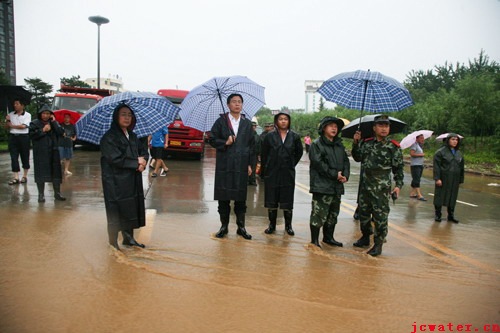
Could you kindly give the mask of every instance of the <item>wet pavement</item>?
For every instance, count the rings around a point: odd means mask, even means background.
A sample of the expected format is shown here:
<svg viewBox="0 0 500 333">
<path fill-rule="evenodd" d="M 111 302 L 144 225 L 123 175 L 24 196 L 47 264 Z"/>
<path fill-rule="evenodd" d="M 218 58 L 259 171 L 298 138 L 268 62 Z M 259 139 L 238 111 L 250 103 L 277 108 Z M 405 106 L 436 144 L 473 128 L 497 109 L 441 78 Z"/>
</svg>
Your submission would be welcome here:
<svg viewBox="0 0 500 333">
<path fill-rule="evenodd" d="M 344 248 L 334 248 L 324 244 L 322 249 L 311 248 L 308 222 L 311 197 L 308 191 L 308 160 L 306 154 L 298 165 L 294 215 L 295 238 L 284 234 L 281 211 L 276 234 L 266 236 L 267 212 L 263 207 L 263 186 L 249 187 L 247 221 L 247 229 L 254 237 L 250 242 L 238 237 L 233 215 L 228 237 L 221 240 L 212 237 L 219 227 L 216 201 L 212 201 L 215 162 L 213 149 L 208 149 L 203 161 L 176 159 L 166 161 L 170 170 L 167 176 L 150 179 L 144 174 L 145 186 L 152 181 L 146 200 L 147 226 L 136 233 L 136 238 L 147 245 L 146 249 L 123 247 L 122 253 L 107 246 L 106 224 L 100 177 L 99 152 L 77 150 L 71 168 L 74 174 L 66 178 L 61 188 L 68 201 L 53 202 L 51 186 L 46 186 L 47 203 L 39 204 L 32 172 L 26 185 L 9 186 L 10 159 L 8 154 L 0 154 L 0 296 L 0 332 L 307 332 L 316 331 L 349 332 L 419 332 L 433 324 L 440 325 L 469 325 L 470 331 L 485 331 L 485 325 L 500 324 L 500 207 L 500 183 L 500 179 L 469 175 L 460 191 L 456 214 L 461 223 L 433 222 L 432 183 L 430 170 L 425 171 L 422 187 L 428 203 L 408 198 L 410 178 L 407 172 L 401 198 L 391 208 L 389 234 L 381 256 L 373 258 L 351 244 L 360 236 L 359 223 L 351 219 L 355 206 L 359 165 L 352 163 L 353 176 L 347 185 L 335 237 L 344 243 Z"/>
</svg>

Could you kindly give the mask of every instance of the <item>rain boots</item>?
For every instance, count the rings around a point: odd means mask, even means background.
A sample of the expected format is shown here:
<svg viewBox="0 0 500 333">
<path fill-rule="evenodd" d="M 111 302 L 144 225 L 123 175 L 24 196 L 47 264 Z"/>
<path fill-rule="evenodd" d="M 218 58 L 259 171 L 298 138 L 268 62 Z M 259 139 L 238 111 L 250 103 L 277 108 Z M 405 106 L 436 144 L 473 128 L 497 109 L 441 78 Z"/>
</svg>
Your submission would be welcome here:
<svg viewBox="0 0 500 333">
<path fill-rule="evenodd" d="M 61 184 L 59 183 L 53 183 L 54 197 L 55 200 L 61 201 L 65 201 L 66 199 L 66 198 L 62 196 L 60 192 L 60 188 Z"/>
<path fill-rule="evenodd" d="M 276 229 L 277 213 L 278 212 L 277 209 L 269 209 L 268 212 L 268 217 L 270 222 L 268 227 L 264 232 L 267 234 L 273 234 Z"/>
<path fill-rule="evenodd" d="M 320 228 L 314 226 L 310 224 L 311 238 L 311 244 L 313 244 L 320 248 L 321 248 L 320 244 L 319 243 L 319 236 Z"/>
<path fill-rule="evenodd" d="M 441 207 L 435 206 L 435 221 L 437 222 L 441 222 L 442 220 Z"/>
<path fill-rule="evenodd" d="M 38 194 L 38 202 L 41 203 L 45 202 L 44 192 L 45 184 L 46 183 L 35 183 L 37 184 Z"/>
<path fill-rule="evenodd" d="M 245 228 L 245 213 L 239 213 L 236 215 L 237 219 L 237 234 L 248 240 L 252 239 L 252 235 L 248 234 Z"/>
<path fill-rule="evenodd" d="M 454 214 L 454 209 L 449 207 L 447 209 L 448 214 L 447 219 L 447 221 L 450 221 L 454 223 L 459 223 L 459 220 L 455 219 Z"/>
<path fill-rule="evenodd" d="M 118 240 L 119 227 L 116 227 L 118 226 L 108 224 L 107 228 L 108 234 L 109 244 L 115 248 L 115 249 L 120 250 L 117 240 Z"/>
<path fill-rule="evenodd" d="M 359 239 L 354 243 L 353 242 L 353 246 L 358 247 L 365 247 L 370 245 L 370 234 L 368 233 L 363 233 L 361 238 Z"/>
<path fill-rule="evenodd" d="M 331 225 L 325 224 L 323 227 L 323 242 L 327 244 L 332 246 L 343 247 L 342 243 L 335 240 L 333 235 L 334 233 L 335 228 L 336 224 Z"/>
<path fill-rule="evenodd" d="M 288 235 L 293 236 L 295 235 L 294 231 L 292 228 L 292 223 L 293 211 L 291 210 L 284 210 L 285 227 L 285 231 L 286 231 Z"/>
<path fill-rule="evenodd" d="M 133 233 L 133 229 L 130 229 L 126 230 L 122 230 L 123 241 L 122 244 L 124 245 L 131 246 L 135 246 L 143 248 L 145 248 L 145 245 L 137 242 L 134 238 Z"/>
<path fill-rule="evenodd" d="M 372 248 L 366 253 L 372 256 L 377 256 L 381 254 L 382 252 L 382 242 L 376 241 Z"/>
<path fill-rule="evenodd" d="M 228 232 L 229 216 L 230 215 L 220 215 L 221 226 L 219 230 L 215 235 L 215 237 L 219 238 L 223 238 Z"/>
</svg>

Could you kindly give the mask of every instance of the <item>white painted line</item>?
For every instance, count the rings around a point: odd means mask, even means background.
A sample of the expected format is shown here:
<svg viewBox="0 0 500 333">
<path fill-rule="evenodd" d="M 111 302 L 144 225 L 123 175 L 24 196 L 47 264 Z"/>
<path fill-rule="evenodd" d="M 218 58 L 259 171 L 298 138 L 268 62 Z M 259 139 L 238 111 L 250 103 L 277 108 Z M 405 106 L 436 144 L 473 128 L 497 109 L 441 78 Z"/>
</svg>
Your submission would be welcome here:
<svg viewBox="0 0 500 333">
<path fill-rule="evenodd" d="M 457 201 L 457 202 L 462 204 L 474 207 L 478 207 L 479 206 L 471 203 L 469 203 L 458 200 Z M 432 193 L 428 193 L 428 195 L 433 196 L 435 195 Z"/>
</svg>

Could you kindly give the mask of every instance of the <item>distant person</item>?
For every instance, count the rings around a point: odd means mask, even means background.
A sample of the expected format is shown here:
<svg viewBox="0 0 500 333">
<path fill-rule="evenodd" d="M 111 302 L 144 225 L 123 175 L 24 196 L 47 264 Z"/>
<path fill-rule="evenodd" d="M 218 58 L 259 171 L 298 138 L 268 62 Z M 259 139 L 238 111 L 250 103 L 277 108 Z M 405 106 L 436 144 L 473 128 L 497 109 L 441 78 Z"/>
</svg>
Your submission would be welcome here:
<svg viewBox="0 0 500 333">
<path fill-rule="evenodd" d="M 145 214 L 145 201 L 143 188 L 142 173 L 146 168 L 149 157 L 147 150 L 147 143 L 143 140 L 138 139 L 133 131 L 136 121 L 135 115 L 129 106 L 120 103 L 114 110 L 112 123 L 110 129 L 105 133 L 100 142 L 102 183 L 106 210 L 109 244 L 118 250 L 120 249 L 117 242 L 119 230 L 122 232 L 123 240 L 122 245 L 144 247 L 145 245 L 137 242 L 134 238 L 134 229 L 145 226 L 146 219 Z"/>
<path fill-rule="evenodd" d="M 157 177 L 158 173 L 162 176 L 166 176 L 168 171 L 169 170 L 164 161 L 165 151 L 168 147 L 168 140 L 169 132 L 167 126 L 163 126 L 163 127 L 148 137 L 148 144 L 152 158 L 156 161 L 154 165 L 154 170 L 151 176 L 153 177 Z"/>
<path fill-rule="evenodd" d="M 348 181 L 350 174 L 350 162 L 339 134 L 344 125 L 343 121 L 335 117 L 324 117 L 320 123 L 318 132 L 320 137 L 312 143 L 309 155 L 310 163 L 310 191 L 313 195 L 310 219 L 311 243 L 319 247 L 319 232 L 323 226 L 323 242 L 329 245 L 343 247 L 342 243 L 335 240 L 334 234 L 340 209 L 341 197 L 344 193 L 344 184 Z"/>
<path fill-rule="evenodd" d="M 411 186 L 410 197 L 415 198 L 421 201 L 427 201 L 420 191 L 420 183 L 423 172 L 424 166 L 424 155 L 423 147 L 425 139 L 423 133 L 422 135 L 417 136 L 414 144 L 410 148 L 410 160 L 411 158 L 410 166 L 412 179 Z"/>
<path fill-rule="evenodd" d="M 308 154 L 310 149 L 311 143 L 312 142 L 311 138 L 309 134 L 307 134 L 304 138 L 304 142 L 305 146 L 306 154 Z"/>
<path fill-rule="evenodd" d="M 359 198 L 359 212 L 362 237 L 352 245 L 359 247 L 370 246 L 371 223 L 373 219 L 375 226 L 374 245 L 367 253 L 372 256 L 379 256 L 382 252 L 382 247 L 388 231 L 389 197 L 393 194 L 397 198 L 403 185 L 404 174 L 403 172 L 404 166 L 402 153 L 398 142 L 387 139 L 390 132 L 390 121 L 388 115 L 375 116 L 373 128 L 375 136 L 361 141 L 361 132 L 357 131 L 355 135 L 352 150 L 353 159 L 357 162 L 361 162 L 361 167 L 363 171 L 363 180 L 360 187 Z M 395 186 L 391 191 L 391 171 L 394 177 Z"/>
<path fill-rule="evenodd" d="M 248 185 L 256 186 L 257 184 L 256 180 L 257 164 L 260 160 L 261 150 L 261 146 L 260 137 L 256 130 L 257 130 L 257 122 L 253 121 L 252 122 L 252 129 L 255 141 L 255 161 L 253 165 L 252 166 L 252 174 L 249 176 Z"/>
<path fill-rule="evenodd" d="M 14 111 L 9 113 L 6 117 L 6 127 L 9 131 L 8 142 L 8 147 L 11 159 L 11 168 L 13 175 L 13 179 L 8 182 L 9 185 L 14 185 L 27 182 L 27 177 L 30 166 L 29 160 L 30 158 L 30 149 L 29 126 L 31 122 L 31 114 L 25 110 L 25 103 L 19 99 L 14 99 Z M 19 176 L 20 170 L 19 157 L 21 158 L 23 173 L 22 179 Z"/>
<path fill-rule="evenodd" d="M 64 130 L 55 119 L 53 112 L 46 104 L 38 111 L 37 118 L 30 123 L 29 134 L 32 141 L 33 149 L 34 175 L 38 190 L 38 202 L 42 203 L 45 202 L 44 190 L 46 182 L 52 182 L 54 193 L 54 200 L 63 201 L 67 199 L 62 196 L 60 187 L 62 182 L 62 170 L 58 147 L 58 143 L 64 134 Z"/>
<path fill-rule="evenodd" d="M 66 113 L 64 116 L 64 120 L 61 126 L 64 131 L 64 135 L 59 141 L 59 148 L 58 146 L 60 157 L 64 166 L 64 175 L 72 175 L 72 172 L 69 171 L 69 167 L 73 156 L 73 146 L 76 139 L 76 132 L 75 125 L 71 124 L 71 115 Z"/>
<path fill-rule="evenodd" d="M 435 194 L 434 198 L 435 214 L 435 222 L 441 222 L 441 212 L 442 206 L 446 206 L 448 215 L 446 220 L 459 224 L 459 220 L 455 218 L 454 212 L 458 195 L 459 185 L 464 183 L 464 160 L 460 149 L 460 138 L 457 134 L 449 133 L 445 140 L 445 144 L 435 152 L 433 163 L 433 177 L 435 181 Z"/>
<path fill-rule="evenodd" d="M 227 99 L 227 105 L 230 112 L 222 114 L 215 122 L 211 129 L 210 143 L 216 150 L 216 163 L 214 193 L 214 200 L 218 200 L 218 208 L 221 224 L 221 228 L 214 236 L 218 238 L 222 238 L 227 235 L 231 209 L 230 201 L 234 199 L 234 212 L 236 216 L 237 230 L 237 234 L 249 240 L 253 237 L 245 230 L 246 199 L 247 195 L 248 179 L 252 172 L 252 165 L 254 165 L 255 153 L 255 139 L 252 130 L 252 122 L 241 115 L 244 101 L 240 94 L 230 94 Z"/>
<path fill-rule="evenodd" d="M 262 145 L 262 150 L 261 155 L 264 174 L 263 174 L 265 186 L 265 206 L 268 210 L 269 225 L 265 232 L 267 234 L 273 234 L 276 228 L 277 216 L 278 208 L 282 209 L 285 222 L 285 230 L 288 235 L 293 236 L 295 235 L 292 224 L 294 201 L 295 177 L 295 168 L 303 154 L 303 149 L 301 140 L 299 135 L 290 129 L 291 125 L 291 117 L 288 113 L 280 112 L 274 116 L 274 122 L 276 130 L 267 134 Z"/>
</svg>

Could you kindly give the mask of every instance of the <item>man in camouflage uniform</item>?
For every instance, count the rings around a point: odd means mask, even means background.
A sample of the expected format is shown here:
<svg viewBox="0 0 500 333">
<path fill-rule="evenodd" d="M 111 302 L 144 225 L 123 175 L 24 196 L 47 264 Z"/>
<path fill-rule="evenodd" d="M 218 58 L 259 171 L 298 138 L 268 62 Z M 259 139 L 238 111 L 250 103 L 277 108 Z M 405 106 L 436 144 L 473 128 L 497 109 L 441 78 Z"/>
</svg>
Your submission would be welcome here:
<svg viewBox="0 0 500 333">
<path fill-rule="evenodd" d="M 354 142 L 352 150 L 352 155 L 355 161 L 361 162 L 361 166 L 364 171 L 363 180 L 360 185 L 359 201 L 360 213 L 360 224 L 362 233 L 362 237 L 352 245 L 358 247 L 362 247 L 370 245 L 370 235 L 372 231 L 371 223 L 372 217 L 375 225 L 374 245 L 367 253 L 373 256 L 379 256 L 382 252 L 382 246 L 388 231 L 389 198 L 392 193 L 397 197 L 403 185 L 403 180 L 404 176 L 403 171 L 404 166 L 402 153 L 398 142 L 387 138 L 390 131 L 390 122 L 389 117 L 385 115 L 375 117 L 373 129 L 375 136 L 361 141 L 361 132 L 358 131 L 354 136 Z M 391 192 L 391 170 L 394 176 L 395 186 Z"/>
</svg>

